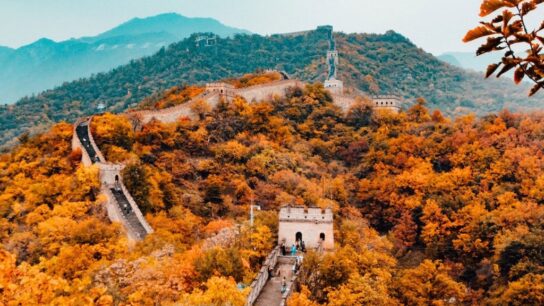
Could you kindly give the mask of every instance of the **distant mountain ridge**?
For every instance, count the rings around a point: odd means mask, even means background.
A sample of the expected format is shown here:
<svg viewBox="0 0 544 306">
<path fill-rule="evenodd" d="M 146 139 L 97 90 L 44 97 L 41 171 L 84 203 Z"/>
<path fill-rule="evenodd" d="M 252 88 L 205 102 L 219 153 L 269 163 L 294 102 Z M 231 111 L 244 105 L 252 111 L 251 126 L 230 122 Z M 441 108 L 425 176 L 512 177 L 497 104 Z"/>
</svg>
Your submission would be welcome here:
<svg viewBox="0 0 544 306">
<path fill-rule="evenodd" d="M 214 19 L 208 18 L 191 18 L 172 13 L 168 13 L 146 18 L 135 18 L 99 35 L 92 37 L 85 37 L 58 42 L 45 38 L 40 39 L 31 44 L 15 49 L 0 46 L 0 103 L 12 103 L 24 96 L 42 91 L 82 77 L 88 77 L 95 73 L 104 72 L 126 63 L 134 59 L 153 54 L 161 48 L 187 37 L 196 32 L 212 32 L 220 36 L 225 37 L 238 33 L 249 33 L 248 31 L 227 26 Z"/>
<path fill-rule="evenodd" d="M 447 52 L 438 56 L 438 58 L 448 63 L 461 68 L 471 70 L 482 72 L 485 72 L 489 64 L 499 62 L 501 57 L 500 54 L 487 54 L 476 56 L 474 52 Z"/>
</svg>

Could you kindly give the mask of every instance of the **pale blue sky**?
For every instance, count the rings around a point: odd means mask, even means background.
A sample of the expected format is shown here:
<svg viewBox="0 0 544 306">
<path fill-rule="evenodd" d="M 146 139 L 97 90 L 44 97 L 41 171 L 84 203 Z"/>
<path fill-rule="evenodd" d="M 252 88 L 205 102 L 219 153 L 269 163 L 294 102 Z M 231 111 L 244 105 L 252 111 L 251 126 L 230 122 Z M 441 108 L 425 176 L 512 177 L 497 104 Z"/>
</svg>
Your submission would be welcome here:
<svg viewBox="0 0 544 306">
<path fill-rule="evenodd" d="M 319 24 L 332 24 L 337 31 L 382 33 L 390 29 L 401 33 L 426 50 L 436 54 L 446 51 L 472 51 L 475 47 L 462 44 L 461 39 L 467 29 L 477 24 L 480 0 L 287 0 L 115 0 L 0 0 L 0 45 L 18 47 L 42 37 L 47 37 L 57 41 L 75 37 L 95 35 L 134 17 L 144 17 L 166 12 L 174 12 L 193 17 L 213 17 L 226 24 L 246 29 L 261 34 L 289 32 L 314 28 Z"/>
</svg>

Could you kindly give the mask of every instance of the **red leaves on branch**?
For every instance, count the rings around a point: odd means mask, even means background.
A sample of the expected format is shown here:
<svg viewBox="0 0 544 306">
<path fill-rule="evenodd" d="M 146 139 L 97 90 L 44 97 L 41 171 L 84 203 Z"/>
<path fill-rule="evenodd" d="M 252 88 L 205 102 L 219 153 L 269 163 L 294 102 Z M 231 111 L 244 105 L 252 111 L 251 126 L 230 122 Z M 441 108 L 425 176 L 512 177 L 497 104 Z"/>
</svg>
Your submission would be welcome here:
<svg viewBox="0 0 544 306">
<path fill-rule="evenodd" d="M 544 47 L 544 37 L 538 35 L 540 31 L 544 29 L 544 21 L 532 31 L 525 22 L 525 16 L 537 9 L 540 4 L 544 3 L 544 0 L 483 0 L 480 10 L 480 16 L 485 17 L 500 9 L 505 9 L 488 22 L 481 22 L 481 25 L 467 32 L 462 41 L 467 42 L 486 37 L 487 41 L 476 50 L 476 56 L 491 52 L 505 50 L 501 63 L 489 65 L 486 72 L 486 78 L 492 75 L 502 66 L 498 73 L 497 77 L 515 68 L 514 81 L 517 85 L 527 76 L 535 85 L 530 91 L 529 96 L 533 95 L 544 87 L 544 55 L 542 51 Z M 526 46 L 525 55 L 518 51 L 522 45 Z"/>
</svg>

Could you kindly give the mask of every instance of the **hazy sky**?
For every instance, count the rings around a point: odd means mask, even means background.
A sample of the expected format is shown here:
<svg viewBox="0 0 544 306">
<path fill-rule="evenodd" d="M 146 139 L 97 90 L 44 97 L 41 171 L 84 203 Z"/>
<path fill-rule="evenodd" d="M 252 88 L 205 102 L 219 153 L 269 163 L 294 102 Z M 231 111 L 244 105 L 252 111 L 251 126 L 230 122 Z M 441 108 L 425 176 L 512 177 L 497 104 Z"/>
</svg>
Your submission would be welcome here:
<svg viewBox="0 0 544 306">
<path fill-rule="evenodd" d="M 213 17 L 226 24 L 246 29 L 261 34 L 288 32 L 315 28 L 318 24 L 332 24 L 337 31 L 382 33 L 392 29 L 406 36 L 419 46 L 430 52 L 437 54 L 446 51 L 471 51 L 475 48 L 464 44 L 460 41 L 466 30 L 477 24 L 480 0 L 284 0 L 0 0 L 0 45 L 15 47 L 27 44 L 41 37 L 47 37 L 57 41 L 75 37 L 95 35 L 134 17 L 144 17 L 166 12 L 174 12 L 193 17 Z"/>
</svg>

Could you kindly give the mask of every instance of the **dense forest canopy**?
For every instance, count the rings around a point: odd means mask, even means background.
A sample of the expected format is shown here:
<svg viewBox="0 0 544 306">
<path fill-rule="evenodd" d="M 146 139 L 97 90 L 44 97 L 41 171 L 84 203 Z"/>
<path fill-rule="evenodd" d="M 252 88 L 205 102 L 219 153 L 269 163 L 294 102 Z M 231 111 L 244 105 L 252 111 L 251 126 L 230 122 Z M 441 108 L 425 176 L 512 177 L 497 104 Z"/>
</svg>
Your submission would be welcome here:
<svg viewBox="0 0 544 306">
<path fill-rule="evenodd" d="M 290 90 L 286 97 L 250 104 L 240 98 L 221 103 L 197 119 L 181 118 L 171 125 L 153 121 L 136 130 L 126 116 L 108 113 L 95 117 L 91 129 L 107 160 L 127 163 L 122 177 L 155 231 L 129 250 L 121 226 L 108 222 L 102 206 L 96 167 L 84 168 L 79 162 L 81 152 L 70 151 L 71 125 L 59 123 L 47 133 L 22 140 L 22 144 L 0 157 L 0 273 L 1 303 L 23 304 L 27 302 L 81 304 L 144 303 L 243 304 L 246 291 L 237 288 L 236 283 L 248 285 L 277 239 L 277 208 L 288 203 L 334 208 L 336 252 L 323 255 L 310 252 L 305 256 L 301 292 L 293 295 L 288 305 L 407 305 L 480 304 L 519 305 L 542 304 L 544 272 L 544 222 L 544 113 L 517 114 L 504 111 L 478 118 L 471 114 L 448 120 L 440 111 L 429 111 L 423 98 L 399 114 L 372 111 L 363 101 L 344 115 L 320 84 Z M 257 212 L 256 224 L 251 228 L 247 222 L 249 207 L 253 200 L 264 210 Z M 225 230 L 233 232 L 231 240 L 212 239 Z"/>
<path fill-rule="evenodd" d="M 31 97 L 25 98 L 10 106 L 0 106 L 0 144 L 14 143 L 16 137 L 27 131 L 33 132 L 44 131 L 53 123 L 64 120 L 72 122 L 78 117 L 105 111 L 120 112 L 151 96 L 174 86 L 182 86 L 187 84 L 202 85 L 207 82 L 253 72 L 259 69 L 275 69 L 289 73 L 293 77 L 312 82 L 325 80 L 326 71 L 326 54 L 328 43 L 326 30 L 320 29 L 297 35 L 238 35 L 232 38 L 218 39 L 214 46 L 205 47 L 194 44 L 197 34 L 161 50 L 152 56 L 137 60 L 106 73 L 101 73 L 89 78 L 71 82 Z M 482 81 L 479 74 L 464 71 L 444 63 L 420 49 L 400 34 L 391 31 L 384 34 L 353 34 L 335 33 L 337 47 L 340 53 L 339 76 L 347 85 L 371 93 L 398 94 L 411 101 L 419 97 L 426 97 L 430 105 L 440 109 L 447 115 L 471 112 L 481 114 L 506 108 L 523 109 L 542 106 L 526 98 L 526 87 L 515 88 L 506 81 Z M 105 109 L 99 108 L 103 104 Z"/>
</svg>

